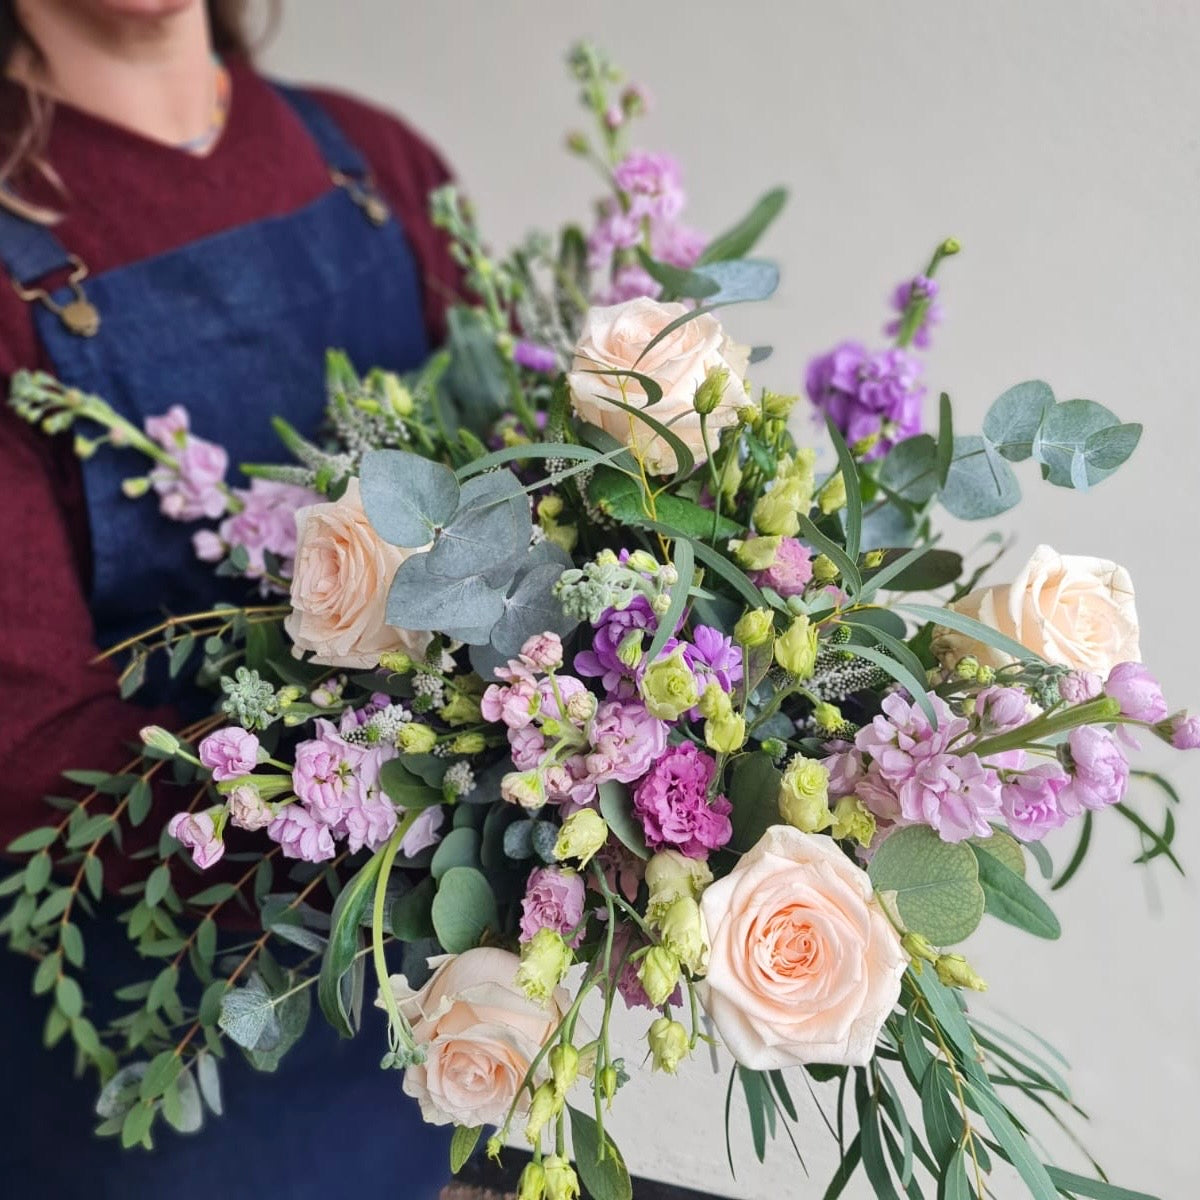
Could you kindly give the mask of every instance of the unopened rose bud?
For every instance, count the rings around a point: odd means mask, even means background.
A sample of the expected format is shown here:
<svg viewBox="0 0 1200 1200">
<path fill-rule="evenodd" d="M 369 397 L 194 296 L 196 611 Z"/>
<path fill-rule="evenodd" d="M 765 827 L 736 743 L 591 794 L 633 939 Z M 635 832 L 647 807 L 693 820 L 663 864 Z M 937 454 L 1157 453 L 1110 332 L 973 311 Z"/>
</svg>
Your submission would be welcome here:
<svg viewBox="0 0 1200 1200">
<path fill-rule="evenodd" d="M 651 1024 L 647 1037 L 652 1059 L 652 1070 L 675 1074 L 680 1064 L 690 1054 L 690 1041 L 685 1027 L 680 1023 L 661 1015 Z"/>
</svg>

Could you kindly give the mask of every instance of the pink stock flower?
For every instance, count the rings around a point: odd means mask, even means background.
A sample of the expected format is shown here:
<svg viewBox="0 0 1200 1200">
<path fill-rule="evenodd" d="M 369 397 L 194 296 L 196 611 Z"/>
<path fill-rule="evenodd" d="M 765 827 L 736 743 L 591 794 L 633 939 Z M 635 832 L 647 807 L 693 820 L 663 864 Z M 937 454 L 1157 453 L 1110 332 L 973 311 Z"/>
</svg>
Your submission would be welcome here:
<svg viewBox="0 0 1200 1200">
<path fill-rule="evenodd" d="M 1175 748 L 1182 750 L 1200 748 L 1200 716 L 1183 713 L 1175 717 L 1170 724 L 1170 741 Z"/>
<path fill-rule="evenodd" d="M 1148 669 L 1138 662 L 1123 662 L 1115 665 L 1110 672 L 1104 686 L 1106 695 L 1120 704 L 1122 714 L 1135 720 L 1156 723 L 1167 716 L 1168 707 L 1160 685 Z"/>
<path fill-rule="evenodd" d="M 511 684 L 490 684 L 480 700 L 481 713 L 486 721 L 503 723 L 511 731 L 524 729 L 532 723 L 540 707 L 538 684 L 531 678 L 516 678 Z"/>
<path fill-rule="evenodd" d="M 257 790 L 252 786 L 243 785 L 233 789 L 228 798 L 229 821 L 234 827 L 253 832 L 267 828 L 274 818 L 274 813 L 270 805 L 265 802 Z"/>
<path fill-rule="evenodd" d="M 1069 818 L 1059 805 L 1059 797 L 1070 782 L 1070 778 L 1057 763 L 1044 763 L 1012 776 L 1000 785 L 1001 807 L 1010 832 L 1021 841 L 1029 842 L 1040 840 L 1049 832 L 1064 825 Z"/>
<path fill-rule="evenodd" d="M 813 572 L 811 551 L 795 538 L 783 537 L 776 552 L 775 560 L 768 569 L 755 573 L 754 580 L 759 586 L 771 588 L 784 598 L 801 594 L 812 578 Z"/>
<path fill-rule="evenodd" d="M 634 790 L 633 808 L 643 827 L 648 845 L 653 849 L 672 846 L 687 857 L 700 859 L 725 845 L 732 835 L 730 816 L 732 805 L 723 795 L 709 800 L 708 789 L 715 773 L 716 761 L 689 742 L 667 748 Z"/>
<path fill-rule="evenodd" d="M 671 156 L 661 153 L 631 152 L 614 169 L 613 177 L 615 185 L 630 198 L 629 215 L 635 219 L 649 218 L 654 221 L 671 221 L 678 217 L 684 206 L 685 200 L 678 163 Z"/>
<path fill-rule="evenodd" d="M 522 903 L 522 914 L 520 919 L 521 941 L 529 941 L 541 928 L 549 928 L 563 935 L 572 947 L 577 946 L 584 936 L 582 928 L 572 936 L 567 937 L 583 920 L 585 893 L 584 881 L 578 873 L 546 866 L 531 873 Z"/>
<path fill-rule="evenodd" d="M 532 668 L 542 671 L 556 670 L 563 663 L 563 649 L 560 637 L 554 632 L 546 632 L 532 636 L 521 647 L 519 656 L 521 661 Z"/>
<path fill-rule="evenodd" d="M 400 843 L 400 852 L 410 858 L 435 845 L 441 840 L 441 828 L 445 819 L 445 810 L 440 806 L 434 805 L 421 810 Z"/>
<path fill-rule="evenodd" d="M 920 763 L 945 752 L 952 743 L 968 731 L 969 722 L 954 715 L 943 699 L 929 692 L 929 700 L 938 719 L 938 726 L 935 730 L 921 709 L 898 694 L 893 693 L 883 699 L 880 713 L 856 735 L 855 744 L 859 751 L 870 755 L 883 777 L 892 783 L 898 784 L 911 777 Z"/>
<path fill-rule="evenodd" d="M 1070 671 L 1059 680 L 1059 690 L 1061 698 L 1070 705 L 1077 705 L 1099 697 L 1103 689 L 1102 681 L 1099 675 L 1085 671 Z"/>
<path fill-rule="evenodd" d="M 1001 816 L 1001 799 L 997 774 L 984 765 L 976 755 L 943 753 L 919 760 L 910 776 L 896 787 L 901 814 L 906 821 L 923 823 L 931 827 L 943 841 L 958 842 L 974 836 L 987 837 L 991 835 L 991 821 Z"/>
<path fill-rule="evenodd" d="M 205 812 L 195 813 L 183 812 L 172 817 L 167 826 L 167 832 L 191 852 L 194 863 L 201 869 L 207 869 L 220 860 L 225 850 L 224 843 L 217 834 L 212 814 Z"/>
<path fill-rule="evenodd" d="M 285 806 L 267 828 L 267 837 L 279 844 L 285 857 L 316 863 L 332 859 L 335 854 L 334 840 L 329 826 L 319 821 L 299 803 L 293 803 Z"/>
<path fill-rule="evenodd" d="M 1093 725 L 1087 725 L 1072 730 L 1067 737 L 1072 767 L 1072 779 L 1060 794 L 1060 804 L 1069 816 L 1076 816 L 1084 809 L 1095 811 L 1119 802 L 1124 796 L 1129 780 L 1129 764 L 1123 751 L 1109 730 Z"/>
<path fill-rule="evenodd" d="M 975 714 L 984 733 L 992 734 L 1010 731 L 1026 723 L 1030 718 L 1030 705 L 1027 696 L 1019 687 L 990 686 L 980 691 L 976 697 Z"/>
<path fill-rule="evenodd" d="M 158 466 L 150 474 L 151 482 L 160 499 L 160 511 L 170 519 L 188 521 L 204 518 L 216 519 L 226 511 L 227 499 L 222 487 L 228 464 L 228 454 L 220 445 L 189 435 L 184 445 L 173 452 L 177 466 Z"/>
<path fill-rule="evenodd" d="M 612 779 L 629 784 L 645 774 L 666 748 L 667 726 L 664 722 L 652 716 L 640 702 L 613 700 L 599 704 L 589 732 L 593 749 L 586 756 L 587 771 L 594 783 Z"/>
<path fill-rule="evenodd" d="M 147 417 L 144 422 L 144 429 L 148 436 L 168 452 L 172 452 L 181 446 L 190 428 L 190 420 L 186 409 L 181 405 L 172 405 L 166 413 L 159 416 Z"/>
<path fill-rule="evenodd" d="M 321 497 L 306 488 L 263 479 L 253 479 L 248 490 L 237 489 L 234 494 L 244 507 L 223 521 L 216 535 L 206 530 L 194 535 L 193 542 L 198 558 L 212 562 L 234 546 L 242 546 L 249 558 L 245 574 L 251 578 L 259 578 L 266 570 L 266 555 L 270 554 L 280 561 L 280 568 L 285 575 L 290 572 L 297 545 L 296 513 L 298 509 L 323 502 Z"/>
<path fill-rule="evenodd" d="M 211 771 L 213 779 L 219 782 L 235 779 L 246 775 L 253 771 L 258 762 L 259 739 L 252 733 L 238 726 L 230 726 L 213 732 L 200 743 L 198 753 L 201 763 Z"/>
<path fill-rule="evenodd" d="M 387 798 L 378 793 L 371 793 L 363 796 L 359 802 L 346 810 L 342 823 L 347 836 L 347 847 L 352 854 L 365 847 L 374 852 L 384 845 L 395 829 L 398 817 L 396 808 Z"/>
</svg>

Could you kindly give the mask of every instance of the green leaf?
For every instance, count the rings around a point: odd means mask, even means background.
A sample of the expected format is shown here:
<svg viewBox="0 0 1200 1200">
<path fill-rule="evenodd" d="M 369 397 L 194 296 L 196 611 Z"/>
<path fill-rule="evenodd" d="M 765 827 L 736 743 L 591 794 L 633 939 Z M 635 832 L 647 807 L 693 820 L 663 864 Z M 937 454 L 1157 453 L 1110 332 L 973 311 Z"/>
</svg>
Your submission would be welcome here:
<svg viewBox="0 0 1200 1200">
<path fill-rule="evenodd" d="M 883 549 L 881 566 L 863 572 L 863 585 L 858 598 L 863 603 L 877 591 L 885 587 L 898 591 L 922 591 L 935 589 L 953 582 L 960 577 L 963 567 L 963 557 L 956 552 L 937 549 L 929 545 L 903 549 Z"/>
<path fill-rule="evenodd" d="M 760 198 L 750 212 L 735 225 L 713 239 L 702 253 L 697 261 L 697 268 L 715 262 L 741 258 L 750 251 L 766 229 L 775 219 L 786 203 L 788 196 L 786 188 L 774 188 Z"/>
<path fill-rule="evenodd" d="M 983 434 L 1003 457 L 1014 463 L 1031 457 L 1034 440 L 1046 414 L 1056 403 L 1050 386 L 1039 379 L 1018 384 L 1006 391 L 994 401 L 984 419 Z"/>
<path fill-rule="evenodd" d="M 624 846 L 641 859 L 648 860 L 650 856 L 641 824 L 633 814 L 632 803 L 628 787 L 616 781 L 608 780 L 598 785 L 599 809 L 610 830 Z"/>
<path fill-rule="evenodd" d="M 975 854 L 979 868 L 979 882 L 984 891 L 986 911 L 998 919 L 1042 938 L 1057 939 L 1061 934 L 1061 927 L 1052 910 L 1021 878 L 996 857 L 977 844 L 968 843 Z"/>
<path fill-rule="evenodd" d="M 52 872 L 52 862 L 49 854 L 43 851 L 33 856 L 29 861 L 24 871 L 23 884 L 26 891 L 35 895 L 43 890 L 50 879 Z"/>
<path fill-rule="evenodd" d="M 526 460 L 564 459 L 582 464 L 601 464 L 611 462 L 614 456 L 613 452 L 603 452 L 588 446 L 562 442 L 525 444 L 506 447 L 473 460 L 458 469 L 456 476 L 461 483 L 474 476 L 512 462 L 522 462 Z"/>
<path fill-rule="evenodd" d="M 997 454 L 982 437 L 971 435 L 954 439 L 954 457 L 939 498 L 942 505 L 953 515 L 965 520 L 978 520 L 992 517 L 1009 510 L 1020 501 L 1020 487 L 1008 462 Z"/>
<path fill-rule="evenodd" d="M 1093 825 L 1093 815 L 1091 810 L 1084 811 L 1078 842 L 1069 862 L 1061 874 L 1054 882 L 1051 887 L 1052 892 L 1063 888 L 1077 872 L 1085 859 L 1089 848 Z"/>
<path fill-rule="evenodd" d="M 215 1056 L 206 1052 L 197 1056 L 196 1065 L 197 1081 L 201 1095 L 213 1114 L 219 1116 L 223 1114 L 223 1106 L 218 1065 Z"/>
<path fill-rule="evenodd" d="M 948 1164 L 962 1138 L 964 1123 L 953 1089 L 953 1082 L 948 1067 L 939 1060 L 932 1059 L 921 1082 L 920 1096 L 927 1143 L 932 1154 L 939 1164 Z"/>
<path fill-rule="evenodd" d="M 983 623 L 951 609 L 904 601 L 892 606 L 896 609 L 923 620 L 946 627 L 981 642 L 1018 660 L 1044 661 L 1041 657 L 1015 640 Z"/>
<path fill-rule="evenodd" d="M 121 1144 L 124 1149 L 129 1149 L 145 1141 L 149 1134 L 156 1112 L 155 1106 L 139 1101 L 125 1115 L 121 1128 Z"/>
<path fill-rule="evenodd" d="M 485 930 L 500 928 L 495 898 L 490 885 L 482 872 L 471 867 L 459 866 L 449 869 L 439 882 L 438 890 L 431 907 L 432 922 L 439 942 L 448 953 L 461 953 L 474 947 Z"/>
<path fill-rule="evenodd" d="M 55 1001 L 58 1007 L 68 1018 L 73 1019 L 81 1015 L 83 1007 L 83 994 L 77 981 L 70 976 L 62 975 L 57 981 L 55 988 Z"/>
<path fill-rule="evenodd" d="M 912 696 L 914 702 L 922 711 L 933 726 L 937 726 L 937 717 L 922 677 L 924 673 L 918 674 L 912 670 L 910 665 L 900 661 L 893 655 L 874 648 L 863 646 L 852 642 L 846 644 L 843 649 L 857 657 L 865 658 L 879 666 L 904 686 Z M 872 627 L 862 626 L 869 629 L 872 636 L 883 633 Z"/>
<path fill-rule="evenodd" d="M 140 1081 L 139 1095 L 142 1100 L 151 1100 L 160 1096 L 163 1092 L 179 1075 L 183 1068 L 183 1062 L 172 1048 L 161 1052 L 151 1061 Z"/>
<path fill-rule="evenodd" d="M 844 439 L 828 414 L 825 419 L 829 437 L 837 455 L 846 493 L 845 551 L 848 558 L 856 562 L 860 551 L 863 518 L 861 484 L 856 463 Z"/>
<path fill-rule="evenodd" d="M 1149 1194 L 1113 1185 L 1107 1182 L 1086 1177 L 1046 1164 L 1046 1172 L 1059 1189 L 1096 1200 L 1157 1200 Z"/>
<path fill-rule="evenodd" d="M 430 864 L 430 874 L 435 881 L 440 879 L 450 870 L 456 867 L 478 867 L 480 862 L 481 835 L 473 827 L 453 828 L 439 843 Z"/>
<path fill-rule="evenodd" d="M 981 849 L 997 859 L 1011 871 L 1023 879 L 1026 875 L 1026 864 L 1022 845 L 1012 835 L 996 829 L 991 836 L 986 838 L 976 837 L 969 839 L 970 844 Z"/>
<path fill-rule="evenodd" d="M 943 488 L 946 486 L 954 455 L 953 413 L 949 395 L 943 392 L 940 396 L 939 405 L 939 426 L 936 450 L 936 475 L 939 486 Z"/>
<path fill-rule="evenodd" d="M 392 802 L 404 810 L 422 809 L 442 803 L 443 797 L 441 789 L 432 787 L 423 779 L 414 774 L 406 765 L 405 758 L 392 758 L 384 763 L 380 772 L 380 787 Z"/>
<path fill-rule="evenodd" d="M 967 1172 L 968 1153 L 964 1144 L 960 1145 L 954 1151 L 947 1162 L 938 1183 L 937 1200 L 975 1200 Z"/>
<path fill-rule="evenodd" d="M 682 298 L 703 299 L 719 291 L 721 285 L 703 273 L 679 268 L 652 258 L 643 248 L 638 247 L 636 253 L 642 268 L 663 287 L 663 291 L 660 300 L 671 301 Z"/>
<path fill-rule="evenodd" d="M 606 1131 L 602 1133 L 594 1119 L 572 1106 L 568 1106 L 575 1159 L 581 1182 L 590 1200 L 633 1200 L 632 1183 L 621 1153 Z"/>
<path fill-rule="evenodd" d="M 77 968 L 83 968 L 85 957 L 85 950 L 83 936 L 78 926 L 69 922 L 60 926 L 60 943 L 66 960 Z"/>
<path fill-rule="evenodd" d="M 435 937 L 431 911 L 437 885 L 432 877 L 427 876 L 408 892 L 398 898 L 393 906 L 391 919 L 392 931 L 397 938 L 407 943 Z"/>
<path fill-rule="evenodd" d="M 973 850 L 964 843 L 945 843 L 927 826 L 910 826 L 896 831 L 883 842 L 871 862 L 868 873 L 877 892 L 895 892 L 894 907 L 907 928 L 939 946 L 951 945 L 963 940 L 977 927 L 983 915 L 985 898 L 979 882 L 979 870 Z"/>
<path fill-rule="evenodd" d="M 462 486 L 459 504 L 451 519 L 441 528 L 427 557 L 427 569 L 430 575 L 455 580 L 479 574 L 487 574 L 527 550 L 532 528 L 530 505 L 521 484 L 511 470 L 503 469 L 468 479 Z"/>
<path fill-rule="evenodd" d="M 1132 453 L 1140 437 L 1141 425 L 1124 426 L 1110 410 L 1094 401 L 1073 399 L 1055 405 L 1047 411 L 1032 445 L 1032 455 L 1041 464 L 1043 477 L 1056 486 L 1088 488 L 1103 480 Z M 1121 430 L 1094 441 L 1093 436 L 1109 430 Z M 1092 443 L 1094 459 L 1088 455 L 1088 442 Z"/>
<path fill-rule="evenodd" d="M 162 863 L 151 873 L 146 882 L 144 895 L 145 903 L 151 907 L 157 906 L 169 891 L 171 884 L 170 868 L 166 863 Z"/>
<path fill-rule="evenodd" d="M 734 762 L 727 793 L 732 805 L 731 819 L 733 827 L 731 846 L 741 852 L 750 851 L 770 826 L 780 823 L 778 800 L 782 775 L 769 755 L 760 750 L 737 757 Z"/>
<path fill-rule="evenodd" d="M 341 890 L 333 908 L 329 941 L 323 956 L 318 984 L 318 1002 L 326 1018 L 343 1037 L 354 1036 L 352 1014 L 346 1010 L 341 984 L 342 977 L 351 969 L 360 946 L 360 931 L 367 905 L 371 901 L 381 862 L 381 853 L 373 856 Z"/>
<path fill-rule="evenodd" d="M 381 538 L 395 545 L 413 548 L 424 546 L 433 539 L 435 532 L 451 519 L 459 505 L 460 489 L 453 472 L 448 467 L 416 454 L 393 449 L 368 450 L 362 460 L 360 479 L 362 503 L 369 521 Z"/>
<path fill-rule="evenodd" d="M 653 663 L 669 639 L 673 636 L 686 608 L 694 574 L 694 554 L 691 543 L 684 537 L 674 542 L 674 566 L 679 577 L 671 590 L 669 607 L 659 620 L 656 632 L 646 653 L 646 663 Z"/>
<path fill-rule="evenodd" d="M 766 1097 L 766 1086 L 764 1078 L 760 1073 L 739 1065 L 736 1068 L 738 1079 L 741 1084 L 747 1105 L 753 1148 L 759 1163 L 763 1162 L 765 1157 L 767 1136 L 767 1109 L 769 1102 Z"/>
<path fill-rule="evenodd" d="M 1025 1136 L 1017 1127 L 989 1087 L 985 1087 L 975 1080 L 968 1080 L 964 1087 L 999 1143 L 1007 1159 L 1016 1169 L 1029 1188 L 1032 1200 L 1058 1200 L 1058 1192 L 1045 1167 L 1035 1155 Z"/>
<path fill-rule="evenodd" d="M 842 546 L 822 533 L 805 514 L 797 513 L 800 535 L 822 553 L 831 559 L 837 567 L 847 588 L 855 597 L 862 588 L 862 580 L 856 561 L 848 556 Z"/>
<path fill-rule="evenodd" d="M 552 589 L 563 573 L 563 566 L 556 562 L 537 564 L 519 574 L 515 586 L 504 599 L 502 614 L 491 633 L 490 644 L 501 655 L 514 658 L 528 639 L 541 633 L 552 632 L 564 638 L 579 623 L 564 613 L 562 605 Z"/>
<path fill-rule="evenodd" d="M 649 413 L 646 408 L 642 408 L 611 397 L 605 397 L 605 403 L 626 412 L 644 424 L 670 447 L 676 459 L 677 466 L 672 481 L 678 481 L 690 475 L 695 465 L 695 458 L 689 446 L 667 425 Z M 678 323 L 694 317 L 697 313 L 693 312 L 676 319 Z"/>
<path fill-rule="evenodd" d="M 470 1158 L 478 1142 L 484 1126 L 469 1127 L 456 1126 L 451 1140 L 450 1157 L 450 1165 L 452 1174 L 457 1174 Z"/>
<path fill-rule="evenodd" d="M 127 816 L 132 825 L 137 826 L 141 824 L 150 813 L 153 801 L 152 789 L 147 779 L 139 778 L 130 790 L 127 796 Z"/>
<path fill-rule="evenodd" d="M 231 882 L 219 882 L 188 897 L 187 903 L 197 906 L 209 906 L 226 902 L 234 897 L 238 893 L 236 888 Z"/>
<path fill-rule="evenodd" d="M 929 434 L 921 434 L 896 444 L 884 459 L 879 471 L 879 482 L 902 499 L 919 507 L 927 502 L 938 491 L 938 463 L 937 444 Z"/>
<path fill-rule="evenodd" d="M 40 850 L 52 844 L 57 838 L 57 831 L 52 827 L 46 826 L 31 830 L 11 841 L 7 847 L 7 853 L 26 853 Z"/>
<path fill-rule="evenodd" d="M 100 900 L 103 889 L 103 861 L 96 856 L 92 855 L 85 858 L 84 863 L 84 870 L 85 880 L 93 899 Z"/>
<path fill-rule="evenodd" d="M 742 258 L 709 265 L 701 274 L 718 285 L 717 290 L 705 297 L 707 306 L 714 308 L 729 304 L 759 301 L 767 299 L 777 291 L 780 276 L 779 269 L 774 263 L 763 260 Z"/>
<path fill-rule="evenodd" d="M 387 622 L 400 628 L 427 629 L 448 633 L 453 630 L 474 631 L 472 637 L 459 639 L 483 645 L 504 610 L 505 588 L 491 584 L 483 574 L 475 574 L 459 579 L 450 580 L 431 573 L 427 564 L 428 554 L 414 554 L 401 564 L 392 580 L 387 603 Z"/>
<path fill-rule="evenodd" d="M 282 1035 L 273 1000 L 260 976 L 256 973 L 249 978 L 245 985 L 228 990 L 223 996 L 218 1026 L 238 1045 L 248 1050 L 269 1050 L 278 1045 Z"/>
</svg>

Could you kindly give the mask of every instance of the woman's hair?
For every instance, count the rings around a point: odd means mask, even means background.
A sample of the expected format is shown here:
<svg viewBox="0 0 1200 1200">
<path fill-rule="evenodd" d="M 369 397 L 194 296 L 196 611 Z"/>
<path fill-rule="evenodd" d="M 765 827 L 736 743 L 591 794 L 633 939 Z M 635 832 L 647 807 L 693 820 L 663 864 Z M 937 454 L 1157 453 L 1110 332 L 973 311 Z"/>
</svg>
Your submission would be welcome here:
<svg viewBox="0 0 1200 1200">
<path fill-rule="evenodd" d="M 62 192 L 62 184 L 52 165 L 43 156 L 52 117 L 53 105 L 50 99 L 33 88 L 25 87 L 25 110 L 15 127 L 0 128 L 0 207 L 38 223 L 51 224 L 60 219 L 61 213 L 24 201 L 12 189 L 11 182 L 22 170 L 31 169 Z M 205 0 L 214 50 L 221 55 L 249 55 L 259 40 L 251 35 L 249 18 L 250 0 Z M 37 46 L 22 25 L 16 0 L 0 0 L 0 72 L 6 72 L 13 56 L 21 48 L 37 53 Z M 268 32 L 274 24 L 278 11 L 278 0 L 270 0 L 265 28 Z"/>
</svg>

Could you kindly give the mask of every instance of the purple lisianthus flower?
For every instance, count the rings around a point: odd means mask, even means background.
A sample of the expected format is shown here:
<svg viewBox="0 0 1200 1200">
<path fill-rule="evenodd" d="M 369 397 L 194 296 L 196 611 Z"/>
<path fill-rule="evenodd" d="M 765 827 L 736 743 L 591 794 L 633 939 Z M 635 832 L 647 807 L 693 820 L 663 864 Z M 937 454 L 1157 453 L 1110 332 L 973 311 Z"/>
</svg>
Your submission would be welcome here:
<svg viewBox="0 0 1200 1200">
<path fill-rule="evenodd" d="M 332 833 L 328 825 L 318 820 L 300 803 L 293 803 L 285 806 L 267 828 L 267 836 L 278 844 L 286 857 L 314 863 L 332 859 L 335 854 L 335 847 Z"/>
<path fill-rule="evenodd" d="M 239 778 L 252 772 L 257 764 L 259 740 L 254 734 L 238 726 L 231 726 L 216 731 L 204 739 L 198 747 L 198 756 L 202 764 L 210 770 L 214 780 L 221 782 Z"/>
<path fill-rule="evenodd" d="M 801 594 L 813 577 L 812 554 L 809 548 L 795 538 L 782 537 L 773 562 L 768 569 L 754 573 L 754 581 L 758 586 L 771 588 L 784 598 Z"/>
<path fill-rule="evenodd" d="M 923 274 L 897 284 L 890 303 L 898 315 L 885 326 L 885 333 L 893 337 L 898 335 L 902 326 L 903 314 L 911 299 L 922 299 L 928 302 L 912 337 L 912 344 L 921 349 L 927 349 L 931 343 L 931 329 L 942 321 L 942 306 L 934 302 L 940 288 L 936 281 Z"/>
<path fill-rule="evenodd" d="M 583 920 L 585 893 L 584 881 L 577 872 L 546 866 L 531 873 L 522 903 L 522 914 L 520 920 L 521 941 L 530 941 L 541 928 L 549 928 L 567 937 Z M 582 939 L 584 930 L 581 928 L 567 940 L 572 947 L 577 946 Z"/>
<path fill-rule="evenodd" d="M 1166 717 L 1168 708 L 1161 686 L 1147 668 L 1136 662 L 1123 662 L 1115 665 L 1110 672 L 1104 686 L 1105 694 L 1120 704 L 1122 714 L 1135 720 L 1155 723 Z"/>
<path fill-rule="evenodd" d="M 732 639 L 713 627 L 699 625 L 694 628 L 691 643 L 684 643 L 684 659 L 691 670 L 698 676 L 702 687 L 710 680 L 715 680 L 725 692 L 730 692 L 741 681 L 743 673 L 742 652 Z"/>
<path fill-rule="evenodd" d="M 810 399 L 817 409 L 828 416 L 851 445 L 879 434 L 879 440 L 865 457 L 869 459 L 881 457 L 892 445 L 921 432 L 921 404 L 925 391 L 920 382 L 921 364 L 909 351 L 894 348 L 873 353 L 857 342 L 844 342 L 833 350 L 812 360 L 807 371 L 806 388 Z"/>
<path fill-rule="evenodd" d="M 643 826 L 647 843 L 652 849 L 673 848 L 690 858 L 705 858 L 709 852 L 723 847 L 732 836 L 731 804 L 724 796 L 718 796 L 709 801 L 708 788 L 716 769 L 716 762 L 690 742 L 667 748 L 634 790 L 633 809 Z"/>
<path fill-rule="evenodd" d="M 1064 825 L 1069 818 L 1059 805 L 1059 797 L 1071 780 L 1057 763 L 1043 763 L 1012 776 L 1000 785 L 1001 807 L 1010 832 L 1023 842 L 1039 841 L 1049 832 Z"/>
<path fill-rule="evenodd" d="M 216 832 L 212 815 L 207 812 L 194 813 L 182 812 L 172 817 L 167 826 L 167 832 L 191 852 L 195 866 L 206 870 L 222 858 L 226 847 Z"/>
<path fill-rule="evenodd" d="M 589 729 L 591 748 L 586 757 L 587 774 L 593 784 L 609 780 L 631 783 L 645 774 L 666 748 L 667 726 L 665 722 L 651 715 L 642 703 L 636 701 L 610 700 L 600 704 Z"/>
<path fill-rule="evenodd" d="M 1081 704 L 1100 696 L 1103 689 L 1102 681 L 1099 675 L 1083 671 L 1070 671 L 1059 679 L 1059 694 L 1066 703 L 1073 705 Z"/>
<path fill-rule="evenodd" d="M 1072 779 L 1060 796 L 1060 802 L 1069 815 L 1074 816 L 1086 809 L 1095 811 L 1119 802 L 1123 798 L 1128 784 L 1130 768 L 1124 752 L 1112 734 L 1106 729 L 1091 724 L 1073 730 L 1067 735 Z"/>
<path fill-rule="evenodd" d="M 991 835 L 991 821 L 1001 816 L 1001 800 L 998 776 L 974 754 L 957 754 L 943 753 L 921 761 L 908 779 L 896 788 L 902 816 L 907 822 L 927 824 L 946 842 L 958 842 L 974 836 L 986 837 Z"/>
<path fill-rule="evenodd" d="M 557 356 L 551 347 L 522 339 L 516 342 L 513 348 L 513 361 L 526 369 L 543 374 L 554 374 L 558 368 Z"/>
</svg>

